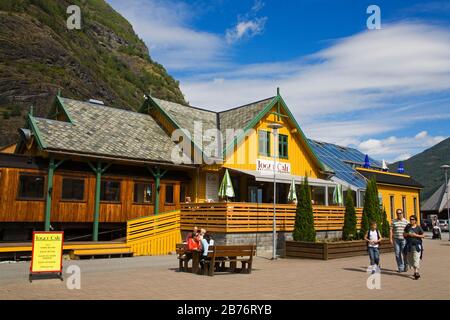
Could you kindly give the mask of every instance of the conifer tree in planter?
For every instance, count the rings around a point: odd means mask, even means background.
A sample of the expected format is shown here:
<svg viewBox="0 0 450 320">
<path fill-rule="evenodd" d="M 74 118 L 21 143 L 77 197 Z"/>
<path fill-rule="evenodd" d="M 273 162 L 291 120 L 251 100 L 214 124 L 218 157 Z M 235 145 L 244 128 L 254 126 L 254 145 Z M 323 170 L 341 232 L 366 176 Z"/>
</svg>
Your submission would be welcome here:
<svg viewBox="0 0 450 320">
<path fill-rule="evenodd" d="M 312 204 L 311 199 L 311 193 L 310 191 L 307 176 L 304 181 L 300 186 L 299 191 L 299 197 L 296 210 L 296 216 L 293 234 L 293 240 L 298 241 L 315 242 L 316 236 L 314 224 L 314 220 Z"/>
<path fill-rule="evenodd" d="M 342 236 L 343 240 L 353 240 L 357 239 L 358 236 L 357 231 L 357 221 L 356 212 L 353 199 L 351 192 L 348 191 L 347 194 L 345 201 L 345 205 L 346 207 L 344 221 L 343 231 L 343 235 Z"/>
<path fill-rule="evenodd" d="M 390 237 L 390 227 L 389 223 L 387 219 L 387 214 L 385 208 L 383 208 L 382 217 L 382 227 L 381 236 L 386 239 Z"/>
<path fill-rule="evenodd" d="M 378 189 L 376 183 L 375 177 L 372 177 L 367 183 L 365 196 L 364 201 L 364 205 L 360 233 L 360 237 L 362 240 L 369 229 L 371 221 L 376 221 L 380 229 L 382 222 L 380 206 L 380 202 L 378 196 Z"/>
</svg>

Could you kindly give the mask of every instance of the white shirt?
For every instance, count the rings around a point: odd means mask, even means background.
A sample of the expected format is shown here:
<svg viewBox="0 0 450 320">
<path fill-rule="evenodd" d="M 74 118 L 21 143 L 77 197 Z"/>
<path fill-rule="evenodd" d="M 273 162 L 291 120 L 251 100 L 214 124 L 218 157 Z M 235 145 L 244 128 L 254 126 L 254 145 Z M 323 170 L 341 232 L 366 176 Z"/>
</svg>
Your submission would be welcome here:
<svg viewBox="0 0 450 320">
<path fill-rule="evenodd" d="M 377 230 L 372 231 L 372 230 L 369 231 L 369 235 L 368 239 L 371 240 L 378 240 L 378 235 Z M 373 244 L 369 242 L 369 247 L 377 248 L 380 246 L 377 244 Z"/>
</svg>

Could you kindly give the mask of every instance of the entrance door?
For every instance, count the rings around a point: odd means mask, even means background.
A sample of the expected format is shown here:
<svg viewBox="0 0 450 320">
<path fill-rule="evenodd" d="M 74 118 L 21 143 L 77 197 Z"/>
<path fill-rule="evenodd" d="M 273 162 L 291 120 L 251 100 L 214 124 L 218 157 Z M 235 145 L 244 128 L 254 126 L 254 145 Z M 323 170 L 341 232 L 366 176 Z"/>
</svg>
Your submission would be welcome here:
<svg viewBox="0 0 450 320">
<path fill-rule="evenodd" d="M 254 203 L 262 203 L 263 193 L 263 189 L 255 186 L 249 186 L 248 189 L 248 198 L 249 202 Z"/>
</svg>

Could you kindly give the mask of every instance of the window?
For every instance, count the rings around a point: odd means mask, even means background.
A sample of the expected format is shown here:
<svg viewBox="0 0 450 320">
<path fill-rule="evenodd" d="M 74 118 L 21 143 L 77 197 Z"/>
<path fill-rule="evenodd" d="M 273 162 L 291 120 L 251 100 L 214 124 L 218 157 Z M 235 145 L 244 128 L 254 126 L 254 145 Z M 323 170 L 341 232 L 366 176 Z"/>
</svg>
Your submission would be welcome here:
<svg viewBox="0 0 450 320">
<path fill-rule="evenodd" d="M 153 201 L 153 185 L 149 183 L 135 183 L 134 186 L 134 203 L 152 203 Z"/>
<path fill-rule="evenodd" d="M 417 215 L 417 199 L 415 196 L 413 199 L 413 205 L 414 215 Z"/>
<path fill-rule="evenodd" d="M 407 217 L 407 209 L 406 200 L 406 196 L 402 196 L 402 207 L 405 218 Z"/>
<path fill-rule="evenodd" d="M 174 189 L 173 185 L 166 185 L 165 190 L 165 202 L 168 203 L 173 203 L 174 201 Z"/>
<path fill-rule="evenodd" d="M 185 202 L 186 200 L 187 189 L 187 185 L 183 183 L 183 184 L 180 185 L 180 202 Z"/>
<path fill-rule="evenodd" d="M 395 199 L 393 195 L 391 195 L 390 198 L 390 210 L 391 220 L 395 219 L 394 218 L 395 204 Z"/>
<path fill-rule="evenodd" d="M 19 188 L 18 197 L 22 199 L 43 199 L 44 197 L 45 177 L 42 175 L 19 175 Z"/>
<path fill-rule="evenodd" d="M 270 132 L 268 131 L 267 131 L 262 130 L 258 131 L 258 146 L 259 154 L 265 156 L 270 156 Z"/>
<path fill-rule="evenodd" d="M 279 142 L 279 157 L 282 158 L 288 158 L 288 137 L 287 135 L 279 134 L 279 138 L 278 136 Z"/>
<path fill-rule="evenodd" d="M 116 181 L 101 181 L 101 192 L 100 197 L 101 201 L 118 202 L 120 201 L 120 182 Z"/>
<path fill-rule="evenodd" d="M 64 200 L 71 200 L 80 201 L 84 200 L 84 190 L 85 184 L 84 179 L 64 178 L 63 177 L 62 184 L 62 194 L 61 199 Z"/>
</svg>

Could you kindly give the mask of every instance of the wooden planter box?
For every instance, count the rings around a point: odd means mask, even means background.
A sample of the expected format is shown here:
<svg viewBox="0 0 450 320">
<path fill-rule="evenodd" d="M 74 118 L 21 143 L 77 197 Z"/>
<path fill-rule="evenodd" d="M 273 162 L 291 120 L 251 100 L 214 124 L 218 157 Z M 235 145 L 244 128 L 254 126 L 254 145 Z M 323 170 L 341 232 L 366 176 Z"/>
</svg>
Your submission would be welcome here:
<svg viewBox="0 0 450 320">
<path fill-rule="evenodd" d="M 325 260 L 343 258 L 363 255 L 367 255 L 367 246 L 365 240 L 358 240 L 354 241 L 324 242 L 315 242 L 317 243 L 294 241 L 285 241 L 285 256 L 291 258 L 301 258 L 320 259 Z M 380 249 L 380 253 L 392 252 L 395 248 L 391 245 L 389 240 L 383 240 L 379 247 Z"/>
</svg>

